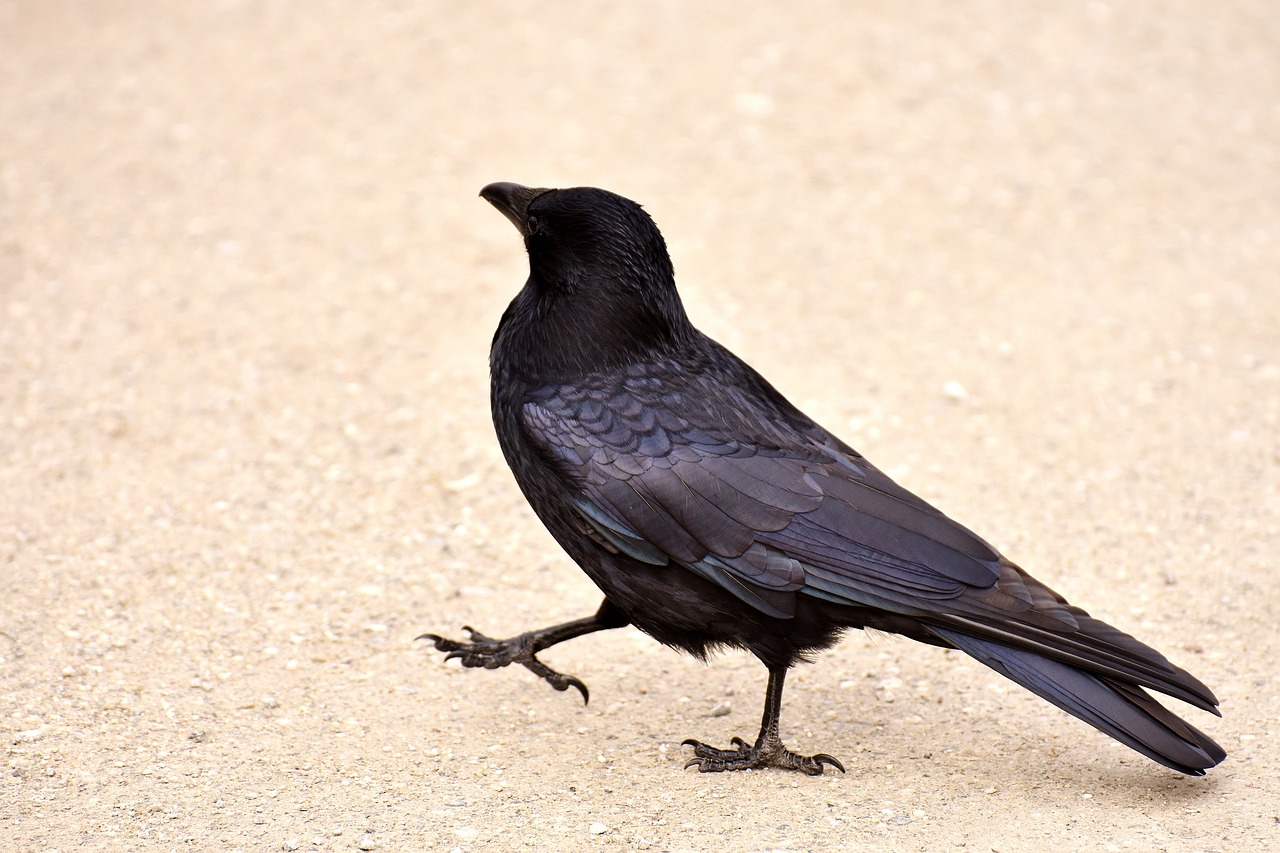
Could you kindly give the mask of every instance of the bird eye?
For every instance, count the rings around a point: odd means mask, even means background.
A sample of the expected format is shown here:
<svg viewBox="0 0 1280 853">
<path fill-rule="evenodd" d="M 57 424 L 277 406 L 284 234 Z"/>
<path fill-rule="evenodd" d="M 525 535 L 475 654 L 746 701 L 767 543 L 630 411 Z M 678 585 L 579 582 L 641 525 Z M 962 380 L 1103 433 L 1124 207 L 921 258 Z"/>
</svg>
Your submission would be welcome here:
<svg viewBox="0 0 1280 853">
<path fill-rule="evenodd" d="M 526 219 L 526 230 L 529 235 L 536 234 L 540 229 L 541 224 L 539 218 L 535 216 L 528 216 Z"/>
</svg>

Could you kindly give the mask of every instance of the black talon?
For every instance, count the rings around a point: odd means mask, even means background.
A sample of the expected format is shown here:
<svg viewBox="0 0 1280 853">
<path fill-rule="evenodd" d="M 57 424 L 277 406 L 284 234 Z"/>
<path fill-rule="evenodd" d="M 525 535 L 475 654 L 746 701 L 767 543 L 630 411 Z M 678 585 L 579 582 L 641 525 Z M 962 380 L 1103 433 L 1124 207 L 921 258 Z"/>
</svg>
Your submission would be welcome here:
<svg viewBox="0 0 1280 853">
<path fill-rule="evenodd" d="M 500 640 L 486 636 L 469 625 L 462 626 L 469 638 L 464 643 L 431 633 L 425 633 L 416 638 L 430 640 L 438 651 L 446 652 L 445 660 L 459 659 L 464 667 L 495 669 L 518 663 L 551 685 L 555 690 L 563 692 L 572 687 L 580 693 L 585 704 L 589 703 L 589 690 L 583 681 L 574 676 L 560 673 L 550 668 L 536 657 L 537 652 L 565 639 L 613 626 L 615 619 L 603 606 L 600 614 L 589 618 Z"/>
<path fill-rule="evenodd" d="M 762 734 L 761 740 L 749 747 L 739 738 L 734 737 L 732 742 L 739 744 L 737 749 L 723 750 L 709 746 L 693 739 L 686 740 L 682 745 L 693 745 L 696 755 L 684 765 L 684 769 L 696 766 L 700 772 L 720 772 L 771 767 L 795 770 L 814 776 L 821 775 L 826 764 L 844 773 L 845 769 L 840 761 L 829 755 L 821 753 L 813 756 L 804 756 L 788 750 L 777 737 L 776 732 Z"/>
<path fill-rule="evenodd" d="M 584 706 L 589 704 L 589 691 L 584 682 L 577 678 L 572 676 L 565 676 L 566 681 L 565 686 L 558 689 L 564 690 L 571 686 L 578 690 L 582 695 L 584 702 Z"/>
<path fill-rule="evenodd" d="M 795 770 L 814 776 L 822 775 L 826 764 L 845 773 L 845 769 L 840 761 L 825 753 L 807 756 L 790 751 L 783 745 L 778 732 L 778 720 L 785 669 L 771 670 L 766 695 L 766 702 L 759 736 L 754 744 L 750 745 L 737 735 L 730 740 L 731 749 L 721 749 L 710 746 L 692 738 L 686 739 L 681 744 L 693 747 L 695 757 L 684 765 L 684 769 L 696 766 L 700 772 L 717 772 L 774 767 Z"/>
</svg>

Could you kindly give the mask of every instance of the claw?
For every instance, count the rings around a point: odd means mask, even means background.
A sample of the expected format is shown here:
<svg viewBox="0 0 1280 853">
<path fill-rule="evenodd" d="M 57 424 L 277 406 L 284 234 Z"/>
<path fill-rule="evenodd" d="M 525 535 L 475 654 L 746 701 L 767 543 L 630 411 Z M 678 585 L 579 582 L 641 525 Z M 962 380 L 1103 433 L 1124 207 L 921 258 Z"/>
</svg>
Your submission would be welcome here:
<svg viewBox="0 0 1280 853">
<path fill-rule="evenodd" d="M 589 704 L 589 691 L 586 685 L 579 679 L 573 676 L 563 676 L 564 681 L 560 684 L 553 685 L 558 691 L 565 691 L 570 685 L 580 692 L 584 701 L 584 706 Z"/>
<path fill-rule="evenodd" d="M 456 645 L 454 642 L 443 637 L 432 633 L 424 633 L 415 638 L 415 641 L 426 640 L 430 640 L 437 650 L 447 650 L 452 646 Z"/>
<path fill-rule="evenodd" d="M 584 701 L 584 705 L 589 703 L 589 691 L 584 682 L 573 676 L 557 672 L 538 660 L 535 653 L 537 638 L 535 633 L 523 634 L 503 640 L 496 640 L 485 635 L 468 625 L 462 627 L 468 636 L 467 642 L 456 641 L 431 633 L 425 633 L 416 638 L 431 640 L 438 651 L 446 652 L 445 660 L 459 659 L 464 667 L 475 668 L 497 669 L 515 663 L 521 664 L 558 691 L 563 692 L 572 687 L 580 693 Z"/>
<path fill-rule="evenodd" d="M 775 733 L 767 736 L 762 734 L 761 740 L 751 746 L 738 736 L 731 739 L 732 749 L 723 749 L 712 747 L 692 738 L 683 740 L 682 744 L 694 747 L 695 756 L 684 765 L 684 770 L 696 766 L 701 773 L 717 772 L 775 767 L 799 771 L 812 776 L 822 775 L 824 766 L 830 765 L 844 773 L 845 769 L 839 760 L 828 754 L 804 756 L 786 749 Z"/>
</svg>

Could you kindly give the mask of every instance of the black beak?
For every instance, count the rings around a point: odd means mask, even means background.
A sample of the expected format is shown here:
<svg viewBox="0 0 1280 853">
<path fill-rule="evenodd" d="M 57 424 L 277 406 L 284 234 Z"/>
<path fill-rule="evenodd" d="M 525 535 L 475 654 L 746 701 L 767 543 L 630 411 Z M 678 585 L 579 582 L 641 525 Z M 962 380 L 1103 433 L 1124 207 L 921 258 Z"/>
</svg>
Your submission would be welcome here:
<svg viewBox="0 0 1280 853">
<path fill-rule="evenodd" d="M 497 182 L 485 186 L 480 192 L 480 196 L 493 205 L 509 219 L 523 235 L 528 233 L 528 208 L 532 200 L 548 190 L 541 188 L 531 188 L 510 182 Z"/>
</svg>

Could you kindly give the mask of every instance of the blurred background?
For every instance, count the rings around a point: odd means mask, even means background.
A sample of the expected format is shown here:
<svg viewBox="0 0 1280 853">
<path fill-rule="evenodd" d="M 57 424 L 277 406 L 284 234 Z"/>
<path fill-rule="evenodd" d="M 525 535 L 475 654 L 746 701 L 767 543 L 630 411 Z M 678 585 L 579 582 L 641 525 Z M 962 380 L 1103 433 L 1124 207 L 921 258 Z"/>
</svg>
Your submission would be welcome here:
<svg viewBox="0 0 1280 853">
<path fill-rule="evenodd" d="M 880 849 L 1263 849 L 1276 842 L 1279 704 L 1269 663 L 1277 652 L 1280 522 L 1280 26 L 1269 3 L 640 3 L 607 7 L 559 2 L 0 2 L 0 741 L 7 749 L 0 801 L 14 848 L 573 849 L 596 845 L 641 849 Z M 765 670 L 733 654 L 705 668 L 626 630 L 559 647 L 547 660 L 593 687 L 588 709 L 519 672 L 458 672 L 412 638 L 469 624 L 499 636 L 590 613 L 599 595 L 536 523 L 505 470 L 488 422 L 487 341 L 527 271 L 518 236 L 476 193 L 497 179 L 542 186 L 600 185 L 643 203 L 665 233 L 693 321 L 744 357 L 811 415 L 1072 600 L 1160 648 L 1219 692 L 1226 719 L 1198 720 L 1233 756 L 1205 780 L 1175 778 L 958 656 L 859 634 L 793 679 L 783 720 L 790 743 L 839 755 L 850 775 L 805 781 L 766 772 L 723 778 L 683 774 L 679 740 L 754 732 Z"/>
</svg>

